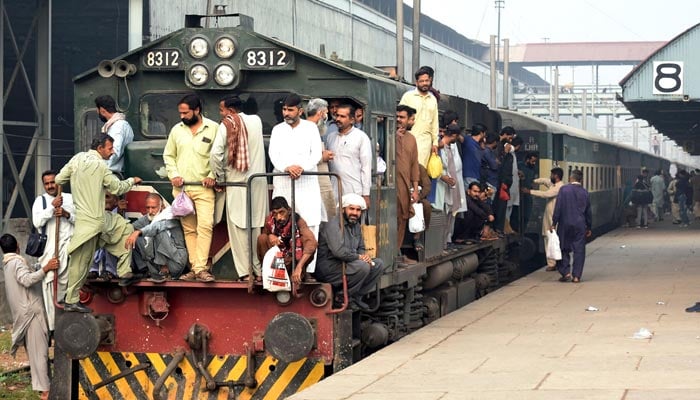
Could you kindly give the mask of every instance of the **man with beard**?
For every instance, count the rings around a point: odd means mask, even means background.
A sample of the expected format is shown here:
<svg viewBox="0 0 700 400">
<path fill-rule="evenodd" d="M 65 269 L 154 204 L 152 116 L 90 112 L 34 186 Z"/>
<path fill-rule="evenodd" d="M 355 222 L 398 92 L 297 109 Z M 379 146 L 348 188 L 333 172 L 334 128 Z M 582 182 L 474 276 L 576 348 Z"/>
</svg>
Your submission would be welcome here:
<svg viewBox="0 0 700 400">
<path fill-rule="evenodd" d="M 569 184 L 562 186 L 557 196 L 557 201 L 553 212 L 552 223 L 556 228 L 560 241 L 560 246 L 563 258 L 557 262 L 557 268 L 562 277 L 558 281 L 565 282 L 572 281 L 576 284 L 580 282 L 584 266 L 586 253 L 585 249 L 586 239 L 591 236 L 592 222 L 592 217 L 589 194 L 582 186 L 583 174 L 581 170 L 575 169 L 569 174 Z M 573 253 L 573 267 L 570 262 L 570 253 Z"/>
<path fill-rule="evenodd" d="M 538 178 L 533 181 L 534 184 L 543 185 L 548 189 L 544 190 L 531 190 L 525 187 L 522 192 L 532 196 L 545 199 L 547 201 L 542 219 L 542 233 L 545 248 L 548 248 L 548 233 L 553 225 L 552 218 L 558 195 L 560 188 L 564 185 L 563 180 L 563 169 L 556 167 L 551 169 L 550 178 Z M 552 271 L 556 270 L 556 260 L 547 257 L 547 271 Z"/>
<path fill-rule="evenodd" d="M 313 232 L 309 228 L 305 220 L 296 213 L 293 213 L 288 203 L 284 197 L 274 197 L 270 204 L 271 212 L 267 217 L 261 233 L 257 239 L 257 250 L 258 258 L 261 263 L 268 250 L 275 246 L 282 252 L 287 269 L 293 282 L 298 285 L 305 278 L 304 269 L 313 258 L 317 248 L 317 242 Z M 292 217 L 294 219 L 296 231 L 292 232 Z M 296 263 L 292 271 L 292 255 Z M 294 255 L 292 251 L 292 238 L 294 238 Z"/>
<path fill-rule="evenodd" d="M 242 112 L 242 100 L 237 96 L 227 96 L 219 102 L 219 111 L 222 118 L 211 152 L 210 166 L 217 178 L 217 182 L 247 183 L 251 175 L 266 173 L 262 120 L 256 115 L 249 115 Z M 226 217 L 228 234 L 232 256 L 239 280 L 252 279 L 251 274 L 261 276 L 260 263 L 251 255 L 250 238 L 255 238 L 260 234 L 268 209 L 267 179 L 258 177 L 250 182 L 251 204 L 251 237 L 248 233 L 247 187 L 227 186 L 219 190 L 225 191 Z M 220 221 L 221 211 L 217 207 L 216 221 Z"/>
<path fill-rule="evenodd" d="M 434 207 L 446 213 L 447 221 L 443 235 L 443 248 L 447 249 L 451 247 L 453 242 L 453 235 L 455 224 L 455 219 L 458 213 L 467 211 L 467 207 L 462 170 L 462 160 L 459 156 L 458 147 L 456 143 L 460 134 L 460 128 L 456 125 L 450 125 L 447 128 L 440 142 L 441 148 L 439 152 L 443 165 L 443 172 L 437 182 Z M 474 140 L 468 138 L 466 139 L 473 142 Z"/>
<path fill-rule="evenodd" d="M 177 197 L 183 190 L 194 204 L 195 213 L 181 218 L 191 270 L 179 278 L 186 281 L 213 282 L 215 278 L 210 272 L 211 265 L 208 261 L 212 238 L 215 200 L 215 176 L 210 167 L 210 155 L 212 146 L 219 126 L 215 122 L 201 115 L 202 110 L 201 101 L 197 95 L 190 94 L 183 97 L 177 105 L 181 121 L 171 129 L 163 154 L 166 170 L 173 187 L 173 197 Z"/>
<path fill-rule="evenodd" d="M 437 99 L 431 90 L 434 73 L 433 69 L 429 67 L 424 66 L 415 71 L 416 89 L 405 93 L 401 99 L 400 104 L 409 106 L 416 111 L 415 124 L 411 132 L 415 139 L 418 151 L 418 162 L 426 168 L 431 152 L 437 155 L 438 145 L 439 119 Z"/>
<path fill-rule="evenodd" d="M 370 208 L 371 173 L 373 152 L 371 143 L 367 134 L 353 125 L 355 121 L 355 111 L 353 106 L 344 103 L 336 109 L 336 123 L 338 127 L 338 132 L 330 133 L 326 141 L 328 149 L 333 153 L 333 158 L 329 163 L 330 171 L 338 174 L 342 183 L 342 193 L 354 193 L 360 195 L 365 199 L 366 207 Z"/>
<path fill-rule="evenodd" d="M 313 275 L 317 280 L 331 284 L 336 289 L 342 287 L 343 271 L 342 266 L 345 262 L 345 274 L 347 278 L 348 296 L 352 300 L 351 308 L 369 309 L 368 305 L 362 300 L 363 296 L 371 292 L 376 286 L 384 270 L 384 262 L 378 258 L 371 258 L 366 253 L 360 222 L 362 211 L 366 209 L 364 199 L 359 195 L 350 193 L 342 196 L 343 220 L 342 228 L 338 216 L 323 224 L 319 237 L 318 260 L 318 267 Z"/>
<path fill-rule="evenodd" d="M 491 209 L 487 203 L 482 200 L 482 186 L 477 182 L 471 182 L 468 187 L 467 192 L 467 206 L 468 210 L 464 214 L 464 225 L 463 238 L 469 242 L 477 242 L 481 240 L 492 240 L 498 238 L 483 232 L 486 224 L 492 223 L 494 219 Z"/>
<path fill-rule="evenodd" d="M 109 135 L 114 139 L 114 153 L 107 162 L 108 168 L 118 175 L 123 172 L 124 162 L 124 153 L 127 145 L 133 141 L 134 136 L 133 131 L 130 125 L 126 120 L 124 114 L 116 111 L 116 102 L 111 96 L 107 95 L 96 97 L 94 102 L 98 112 L 99 118 L 104 124 L 100 131 Z"/>
<path fill-rule="evenodd" d="M 149 275 L 148 281 L 156 283 L 163 283 L 169 277 L 177 280 L 186 267 L 188 257 L 183 232 L 180 221 L 173 217 L 170 207 L 164 208 L 162 197 L 156 193 L 149 193 L 145 199 L 146 214 L 132 223 L 134 231 L 126 240 L 126 248 L 133 251 L 133 260 L 139 271 L 147 270 Z"/>
<path fill-rule="evenodd" d="M 295 94 L 290 94 L 284 101 L 282 111 L 284 120 L 273 128 L 270 139 L 268 152 L 270 160 L 274 167 L 273 172 L 278 173 L 284 172 L 288 176 L 274 176 L 273 181 L 274 188 L 272 197 L 283 196 L 289 204 L 293 204 L 295 210 L 305 221 L 316 238 L 318 234 L 318 229 L 321 221 L 323 204 L 321 198 L 319 183 L 316 175 L 302 175 L 303 172 L 316 172 L 318 163 L 322 158 L 322 144 L 316 124 L 300 118 L 303 112 L 301 97 Z M 307 266 L 307 272 L 312 273 L 315 267 L 315 260 L 311 260 Z M 295 198 L 292 202 L 291 188 L 293 180 L 295 184 Z"/>
<path fill-rule="evenodd" d="M 104 162 L 113 154 L 113 139 L 107 134 L 98 134 L 92 143 L 90 151 L 78 153 L 67 163 L 55 177 L 56 184 L 62 185 L 70 182 L 76 212 L 75 229 L 67 250 L 69 255 L 68 270 L 68 284 L 66 292 L 64 311 L 91 312 L 89 308 L 79 303 L 79 291 L 86 280 L 90 263 L 99 243 L 113 248 L 119 258 L 117 273 L 121 279 L 119 285 L 128 286 L 132 278 L 130 253 L 118 251 L 118 247 L 124 247 L 124 230 L 110 231 L 114 224 L 111 215 L 105 211 L 105 196 L 107 191 L 119 196 L 128 191 L 135 185 L 141 182 L 141 178 L 135 177 L 121 181 L 109 170 Z"/>
<path fill-rule="evenodd" d="M 307 121 L 314 123 L 318 127 L 319 133 L 322 139 L 323 146 L 322 158 L 317 167 L 319 172 L 329 172 L 329 162 L 333 160 L 335 154 L 331 151 L 326 149 L 326 135 L 328 115 L 328 104 L 324 99 L 318 98 L 313 98 L 308 103 L 306 109 Z M 326 175 L 320 175 L 318 177 L 322 200 L 324 206 L 323 210 L 326 214 L 322 217 L 322 221 L 326 221 L 336 215 L 336 203 L 334 195 L 334 191 L 330 176 Z"/>
<path fill-rule="evenodd" d="M 536 167 L 539 157 L 538 153 L 531 152 L 527 152 L 522 162 L 518 163 L 518 168 L 520 179 L 521 192 L 520 199 L 520 212 L 522 216 L 522 231 L 525 232 L 528 225 L 532 208 L 532 199 L 528 191 L 532 188 L 533 182 L 537 174 Z"/>
<path fill-rule="evenodd" d="M 418 183 L 420 178 L 420 174 L 418 158 L 418 152 L 416 140 L 409 132 L 412 128 L 416 111 L 408 105 L 399 104 L 396 110 L 397 129 L 396 136 L 396 168 L 397 218 L 397 230 L 398 248 L 400 249 L 403 243 L 408 220 L 415 214 L 412 204 L 418 201 L 419 197 Z M 407 264 L 414 264 L 416 261 L 406 257 L 401 257 L 401 261 Z"/>
<path fill-rule="evenodd" d="M 48 261 L 56 255 L 56 229 L 57 217 L 60 217 L 58 237 L 58 251 L 60 263 L 58 271 L 47 273 L 43 281 L 42 287 L 44 299 L 44 304 L 50 331 L 54 331 L 55 309 L 53 302 L 53 281 L 58 274 L 57 299 L 62 300 L 65 293 L 68 279 L 67 268 L 68 256 L 67 249 L 74 229 L 75 219 L 75 207 L 70 193 L 58 193 L 58 187 L 55 182 L 56 172 L 49 170 L 41 174 L 45 193 L 35 199 L 32 209 L 32 221 L 36 229 L 42 230 L 48 236 L 43 254 L 38 259 L 39 265 L 46 265 Z"/>
</svg>

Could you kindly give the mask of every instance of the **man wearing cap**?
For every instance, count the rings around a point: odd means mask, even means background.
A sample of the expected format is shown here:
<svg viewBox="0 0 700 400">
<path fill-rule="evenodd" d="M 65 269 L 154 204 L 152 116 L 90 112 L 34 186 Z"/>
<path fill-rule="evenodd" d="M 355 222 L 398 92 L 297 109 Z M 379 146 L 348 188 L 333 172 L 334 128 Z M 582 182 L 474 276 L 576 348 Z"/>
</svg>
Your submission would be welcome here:
<svg viewBox="0 0 700 400">
<path fill-rule="evenodd" d="M 362 297 L 374 289 L 384 270 L 384 262 L 378 258 L 371 258 L 366 253 L 361 227 L 359 222 L 363 210 L 366 210 L 366 204 L 362 196 L 350 192 L 342 197 L 342 221 L 343 225 L 341 230 L 340 216 L 333 217 L 329 222 L 323 223 L 319 234 L 317 267 L 314 276 L 319 281 L 328 283 L 337 288 L 342 286 L 343 271 L 342 264 L 346 263 L 345 272 L 347 279 L 348 295 L 352 300 L 351 308 L 369 309 L 368 305 L 362 301 Z"/>
</svg>

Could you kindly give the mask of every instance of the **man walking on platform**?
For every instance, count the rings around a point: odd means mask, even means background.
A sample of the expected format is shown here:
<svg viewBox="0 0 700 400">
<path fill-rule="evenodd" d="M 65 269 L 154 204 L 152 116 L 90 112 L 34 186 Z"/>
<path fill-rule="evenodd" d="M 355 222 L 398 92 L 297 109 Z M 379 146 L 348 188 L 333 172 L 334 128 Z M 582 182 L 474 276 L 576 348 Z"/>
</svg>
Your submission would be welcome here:
<svg viewBox="0 0 700 400">
<path fill-rule="evenodd" d="M 592 216 L 588 192 L 582 186 L 583 173 L 577 169 L 572 171 L 569 177 L 569 184 L 560 188 L 553 215 L 553 226 L 556 226 L 562 252 L 562 259 L 557 262 L 558 271 L 562 276 L 559 280 L 566 283 L 571 280 L 575 283 L 580 282 L 585 260 L 585 241 L 591 234 Z M 570 255 L 572 251 L 574 256 L 573 267 L 571 273 Z"/>
</svg>

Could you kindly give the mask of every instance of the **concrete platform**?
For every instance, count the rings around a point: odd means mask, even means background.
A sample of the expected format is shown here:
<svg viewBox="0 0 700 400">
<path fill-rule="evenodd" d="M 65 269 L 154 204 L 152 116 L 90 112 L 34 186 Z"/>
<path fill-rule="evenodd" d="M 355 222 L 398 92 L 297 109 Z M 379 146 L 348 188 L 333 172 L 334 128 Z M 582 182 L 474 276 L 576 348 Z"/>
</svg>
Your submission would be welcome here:
<svg viewBox="0 0 700 400">
<path fill-rule="evenodd" d="M 558 282 L 559 274 L 541 269 L 435 322 L 360 362 L 292 397 L 296 400 L 350 399 L 354 400 L 405 399 L 439 400 L 490 399 L 672 399 L 700 399 L 700 313 L 687 313 L 683 310 L 700 299 L 700 223 L 685 229 L 663 221 L 645 229 L 620 228 L 587 245 L 587 261 L 580 284 Z M 634 339 L 633 335 L 642 327 L 654 333 L 652 339 Z M 589 305 L 599 308 L 597 312 L 585 311 Z"/>
</svg>

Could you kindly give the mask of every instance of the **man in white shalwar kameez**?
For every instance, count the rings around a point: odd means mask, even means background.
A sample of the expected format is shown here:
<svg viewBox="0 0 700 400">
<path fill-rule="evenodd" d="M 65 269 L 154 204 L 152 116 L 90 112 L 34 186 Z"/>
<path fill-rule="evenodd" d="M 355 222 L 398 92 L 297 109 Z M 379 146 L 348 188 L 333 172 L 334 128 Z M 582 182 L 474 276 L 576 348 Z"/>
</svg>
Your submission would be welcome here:
<svg viewBox="0 0 700 400">
<path fill-rule="evenodd" d="M 462 179 L 462 161 L 456 144 L 460 131 L 459 127 L 455 125 L 451 125 L 447 129 L 440 142 L 441 148 L 439 152 L 443 165 L 443 172 L 437 182 L 435 199 L 433 205 L 436 208 L 445 212 L 447 216 L 447 220 L 446 227 L 443 238 L 443 247 L 447 247 L 452 241 L 456 215 L 461 212 L 467 211 L 467 207 L 466 196 L 464 186 L 464 179 Z"/>
<path fill-rule="evenodd" d="M 323 207 L 318 179 L 316 175 L 300 175 L 304 172 L 316 172 L 318 163 L 322 156 L 322 143 L 316 125 L 308 121 L 300 119 L 303 109 L 301 105 L 301 98 L 295 94 L 291 94 L 285 99 L 282 110 L 284 121 L 273 128 L 271 135 L 269 147 L 269 157 L 274 167 L 274 172 L 285 172 L 289 176 L 277 176 L 273 178 L 274 191 L 272 197 L 282 196 L 292 205 L 291 181 L 295 181 L 295 210 L 307 223 L 314 236 L 318 239 L 318 229 L 320 224 Z M 315 269 L 315 259 L 307 265 L 307 272 L 312 273 Z"/>
<path fill-rule="evenodd" d="M 39 265 L 46 265 L 50 259 L 54 258 L 56 250 L 56 218 L 60 216 L 58 240 L 59 244 L 59 258 L 60 264 L 58 270 L 57 301 L 63 301 L 68 281 L 67 265 L 68 261 L 68 245 L 73 234 L 75 219 L 75 207 L 70 193 L 62 193 L 58 196 L 58 187 L 55 182 L 56 172 L 49 170 L 41 174 L 45 193 L 35 199 L 32 209 L 32 221 L 36 229 L 41 230 L 45 228 L 47 240 L 44 252 L 38 259 Z M 42 286 L 44 304 L 47 315 L 47 320 L 50 332 L 54 330 L 55 310 L 53 302 L 53 283 L 56 273 L 50 272 L 45 275 Z"/>
<path fill-rule="evenodd" d="M 262 123 L 261 119 L 256 115 L 248 115 L 241 112 L 242 101 L 236 96 L 229 96 L 220 102 L 219 110 L 223 119 L 218 129 L 210 154 L 210 167 L 218 182 L 231 182 L 246 183 L 251 175 L 266 172 Z M 251 257 L 250 249 L 255 251 L 256 241 L 252 242 L 252 249 L 248 229 L 248 216 L 246 208 L 247 192 L 246 187 L 225 186 L 227 226 L 234 263 L 239 279 L 251 279 L 249 272 L 251 265 L 255 276 L 261 276 L 260 263 L 257 257 Z M 267 178 L 254 178 L 251 184 L 251 220 L 253 241 L 259 236 L 268 211 Z"/>
</svg>

